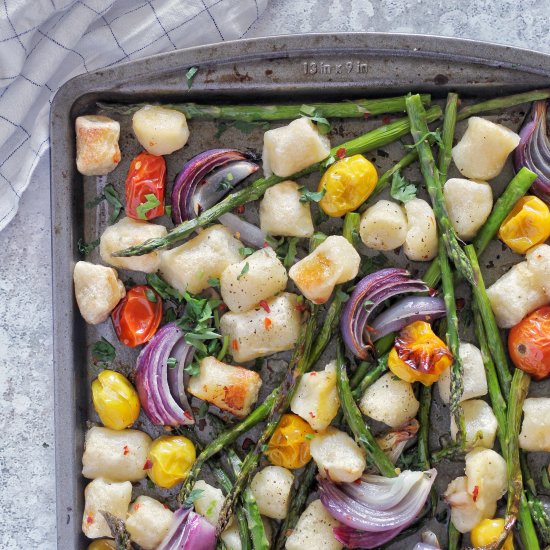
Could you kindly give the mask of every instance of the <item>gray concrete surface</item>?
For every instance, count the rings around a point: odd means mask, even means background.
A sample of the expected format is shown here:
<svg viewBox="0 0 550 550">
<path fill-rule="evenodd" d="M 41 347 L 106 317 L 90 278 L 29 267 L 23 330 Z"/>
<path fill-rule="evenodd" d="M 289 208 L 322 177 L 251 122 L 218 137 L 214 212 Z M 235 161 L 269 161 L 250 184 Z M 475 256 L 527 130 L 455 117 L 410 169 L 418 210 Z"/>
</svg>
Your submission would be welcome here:
<svg viewBox="0 0 550 550">
<path fill-rule="evenodd" d="M 53 415 L 53 382 L 51 316 L 49 183 L 47 161 L 43 161 L 24 197 L 16 218 L 0 235 L 0 246 L 3 256 L 0 266 L 0 458 L 0 550 L 28 549 L 43 550 L 55 548 L 55 493 Z M 248 32 L 249 37 L 302 32 L 359 31 L 412 32 L 486 40 L 550 52 L 550 35 L 547 30 L 550 6 L 545 0 L 382 0 L 271 0 L 268 9 Z"/>
</svg>

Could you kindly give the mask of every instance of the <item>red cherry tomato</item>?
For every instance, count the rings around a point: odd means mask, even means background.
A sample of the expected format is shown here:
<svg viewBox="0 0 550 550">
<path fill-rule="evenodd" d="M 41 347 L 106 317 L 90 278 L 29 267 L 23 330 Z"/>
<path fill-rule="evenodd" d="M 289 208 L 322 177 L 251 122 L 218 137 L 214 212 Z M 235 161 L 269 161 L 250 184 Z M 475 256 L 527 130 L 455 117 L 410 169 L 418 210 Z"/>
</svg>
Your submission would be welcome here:
<svg viewBox="0 0 550 550">
<path fill-rule="evenodd" d="M 550 375 L 550 306 L 544 306 L 533 312 L 527 316 L 519 323 L 511 329 L 508 338 L 508 346 L 510 355 L 513 362 L 516 367 L 531 375 L 535 380 L 540 380 Z"/>
<path fill-rule="evenodd" d="M 118 338 L 122 343 L 130 347 L 134 347 L 150 340 L 155 333 L 161 321 L 163 310 L 161 297 L 152 289 L 145 285 L 139 285 L 128 290 L 126 295 L 116 307 L 111 314 L 113 325 Z"/>
<path fill-rule="evenodd" d="M 126 180 L 126 213 L 128 217 L 139 220 L 148 220 L 164 215 L 165 182 L 166 176 L 166 164 L 163 156 L 157 156 L 142 152 L 132 160 Z M 147 195 L 154 195 L 154 199 L 148 198 Z M 152 207 L 158 201 L 159 205 Z"/>
</svg>

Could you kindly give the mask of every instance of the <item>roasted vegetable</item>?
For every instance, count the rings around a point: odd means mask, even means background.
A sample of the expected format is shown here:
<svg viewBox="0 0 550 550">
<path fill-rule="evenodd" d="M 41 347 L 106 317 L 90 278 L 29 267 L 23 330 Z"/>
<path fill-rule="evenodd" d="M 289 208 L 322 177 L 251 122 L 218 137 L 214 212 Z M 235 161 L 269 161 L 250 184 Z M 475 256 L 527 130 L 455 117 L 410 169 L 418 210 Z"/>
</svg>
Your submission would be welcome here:
<svg viewBox="0 0 550 550">
<path fill-rule="evenodd" d="M 161 436 L 153 441 L 149 450 L 147 461 L 143 468 L 151 480 L 160 487 L 165 488 L 170 488 L 179 483 L 185 479 L 196 457 L 195 448 L 192 442 L 187 438 L 183 436 Z"/>
<path fill-rule="evenodd" d="M 307 422 L 295 414 L 284 414 L 281 419 L 277 428 L 269 441 L 265 454 L 272 464 L 290 469 L 295 469 L 303 467 L 311 460 L 310 445 L 310 440 L 314 438 L 314 431 Z"/>
</svg>

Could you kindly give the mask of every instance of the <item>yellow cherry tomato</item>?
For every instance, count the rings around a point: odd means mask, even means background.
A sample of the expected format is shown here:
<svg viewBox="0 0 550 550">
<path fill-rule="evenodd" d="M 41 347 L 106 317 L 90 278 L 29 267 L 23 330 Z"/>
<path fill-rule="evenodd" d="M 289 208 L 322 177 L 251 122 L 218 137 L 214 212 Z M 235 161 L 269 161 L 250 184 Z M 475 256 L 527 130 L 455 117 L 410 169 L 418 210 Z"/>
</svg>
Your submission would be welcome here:
<svg viewBox="0 0 550 550">
<path fill-rule="evenodd" d="M 115 550 L 116 546 L 114 541 L 110 539 L 100 539 L 94 541 L 88 546 L 88 550 Z"/>
<path fill-rule="evenodd" d="M 504 519 L 500 518 L 496 518 L 494 519 L 484 519 L 472 529 L 470 534 L 471 542 L 474 547 L 480 547 L 488 545 L 497 541 L 504 529 L 505 523 Z M 514 550 L 514 547 L 512 533 L 506 539 L 504 545 L 501 547 L 505 550 Z"/>
<path fill-rule="evenodd" d="M 105 370 L 98 374 L 97 379 L 92 382 L 92 398 L 94 407 L 102 423 L 107 427 L 116 430 L 122 430 L 129 427 L 137 420 L 140 410 L 140 403 L 138 395 L 135 389 L 125 376 L 117 372 L 110 370 Z"/>
<path fill-rule="evenodd" d="M 395 345 L 388 356 L 388 366 L 391 371 L 402 380 L 412 383 L 418 381 L 427 386 L 431 385 L 438 380 L 442 372 L 451 365 L 453 358 L 445 344 L 433 331 L 429 323 L 422 321 L 416 321 L 401 330 L 395 341 Z"/>
<path fill-rule="evenodd" d="M 149 451 L 147 462 L 145 468 L 150 479 L 157 485 L 163 488 L 170 488 L 184 480 L 185 480 L 196 458 L 196 452 L 193 443 L 187 438 L 183 436 L 162 436 L 153 441 Z"/>
<path fill-rule="evenodd" d="M 281 419 L 278 426 L 269 442 L 265 453 L 272 464 L 290 469 L 300 468 L 304 466 L 311 460 L 310 447 L 310 440 L 314 433 L 314 431 L 307 422 L 295 414 L 284 414 Z"/>
<path fill-rule="evenodd" d="M 319 204 L 323 211 L 331 217 L 340 217 L 358 208 L 372 193 L 378 180 L 378 176 L 375 166 L 362 155 L 354 155 L 333 163 L 322 176 L 318 190 L 327 189 Z"/>
<path fill-rule="evenodd" d="M 550 209 L 542 200 L 534 196 L 524 196 L 517 203 L 502 224 L 499 230 L 499 238 L 515 252 L 521 254 L 525 253 L 531 248 L 546 241 L 550 236 Z"/>
</svg>

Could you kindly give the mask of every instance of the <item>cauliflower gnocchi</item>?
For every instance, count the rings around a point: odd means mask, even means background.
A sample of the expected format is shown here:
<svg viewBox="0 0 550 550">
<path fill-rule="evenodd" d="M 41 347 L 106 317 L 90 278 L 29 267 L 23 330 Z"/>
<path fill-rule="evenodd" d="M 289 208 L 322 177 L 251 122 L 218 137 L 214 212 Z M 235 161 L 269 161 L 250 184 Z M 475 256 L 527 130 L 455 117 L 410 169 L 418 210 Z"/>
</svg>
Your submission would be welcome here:
<svg viewBox="0 0 550 550">
<path fill-rule="evenodd" d="M 157 271 L 160 265 L 160 251 L 155 251 L 141 256 L 127 257 L 116 257 L 111 255 L 115 252 L 141 243 L 148 239 L 162 237 L 166 235 L 167 231 L 164 226 L 136 220 L 128 217 L 125 217 L 113 225 L 109 226 L 102 235 L 100 241 L 100 254 L 103 261 L 108 264 L 118 268 L 149 273 Z"/>
<path fill-rule="evenodd" d="M 147 152 L 157 156 L 170 154 L 177 150 L 182 148 L 187 142 L 189 137 L 189 131 L 186 118 L 184 114 L 175 110 L 160 106 L 146 105 L 140 109 L 133 115 L 132 122 L 132 127 L 137 139 Z"/>
<path fill-rule="evenodd" d="M 267 466 L 258 472 L 253 478 L 250 486 L 261 514 L 270 518 L 281 520 L 285 518 L 287 514 L 290 501 L 290 496 L 294 480 L 294 476 L 288 469 L 278 466 Z"/>
<path fill-rule="evenodd" d="M 270 298 L 286 288 L 288 277 L 285 268 L 272 248 L 267 247 L 258 250 L 239 263 L 229 265 L 222 273 L 220 279 L 220 287 L 222 298 L 231 312 L 240 312 L 249 311 L 261 301 Z"/>
<path fill-rule="evenodd" d="M 335 482 L 352 482 L 358 479 L 362 475 L 366 465 L 365 453 L 348 434 L 333 427 L 329 427 L 323 432 L 318 434 L 311 440 L 310 447 L 310 451 L 313 458 L 318 467 L 320 475 L 329 479 Z"/>
<path fill-rule="evenodd" d="M 263 233 L 275 236 L 308 237 L 313 236 L 314 230 L 309 203 L 300 202 L 301 195 L 297 183 L 287 180 L 267 189 L 259 206 L 260 226 Z"/>
<path fill-rule="evenodd" d="M 356 250 L 343 236 L 331 235 L 310 254 L 292 266 L 289 271 L 289 276 L 307 299 L 319 304 L 325 303 L 330 297 L 336 285 L 355 279 L 359 270 L 360 257 Z"/>
<path fill-rule="evenodd" d="M 115 481 L 138 481 L 145 478 L 147 473 L 144 467 L 152 440 L 148 434 L 138 430 L 127 429 L 118 431 L 102 427 L 91 427 L 86 434 L 84 455 L 82 459 L 83 465 L 82 475 L 87 478 L 92 479 L 103 477 Z"/>
<path fill-rule="evenodd" d="M 526 398 L 523 407 L 524 418 L 523 419 L 522 428 L 519 437 L 519 444 L 521 448 L 527 451 L 543 451 L 550 452 L 550 398 L 544 397 Z"/>
<path fill-rule="evenodd" d="M 469 117 L 468 122 L 468 127 L 462 138 L 452 150 L 452 158 L 459 171 L 467 178 L 486 181 L 494 178 L 499 175 L 503 168 L 509 154 L 516 148 L 520 141 L 519 135 L 504 126 L 480 117 Z"/>
<path fill-rule="evenodd" d="M 420 405 L 414 394 L 411 384 L 396 377 L 390 372 L 385 374 L 370 386 L 366 390 L 363 395 L 359 404 L 362 413 L 369 417 L 395 428 L 403 424 L 408 420 L 416 416 Z"/>
<path fill-rule="evenodd" d="M 361 218 L 360 229 L 360 235 L 363 242 L 368 248 L 384 251 L 394 250 L 404 244 L 406 240 L 408 232 L 408 223 L 403 209 L 399 204 L 385 200 L 380 200 L 366 210 Z"/>
<path fill-rule="evenodd" d="M 78 171 L 82 174 L 88 176 L 106 175 L 117 167 L 121 159 L 121 153 L 119 148 L 120 124 L 116 121 L 101 115 L 78 116 L 75 121 L 76 141 L 76 162 Z"/>
<path fill-rule="evenodd" d="M 339 522 L 332 517 L 326 510 L 320 500 L 314 500 L 308 506 L 302 514 L 288 538 L 285 546 L 286 550 L 303 550 L 307 549 L 326 550 L 341 550 L 344 546 L 334 538 L 333 528 L 339 525 Z"/>
<path fill-rule="evenodd" d="M 534 277 L 535 282 L 545 293 L 550 298 L 550 245 L 543 244 L 533 248 L 527 252 L 526 257 L 527 265 Z"/>
<path fill-rule="evenodd" d="M 102 478 L 97 478 L 92 481 L 86 486 L 84 494 L 85 498 L 84 509 L 82 524 L 82 530 L 86 536 L 93 539 L 104 537 L 112 537 L 111 532 L 101 512 L 107 512 L 122 520 L 126 519 L 129 504 L 131 499 L 132 485 L 129 481 L 117 482 Z"/>
<path fill-rule="evenodd" d="M 475 501 L 478 508 L 483 510 L 487 507 L 492 506 L 505 494 L 507 485 L 506 462 L 503 457 L 492 449 L 476 448 L 468 453 L 465 458 L 465 472 L 467 480 L 467 485 L 469 494 L 478 493 Z"/>
<path fill-rule="evenodd" d="M 145 550 L 153 550 L 158 547 L 170 529 L 173 518 L 173 513 L 167 506 L 156 500 L 147 496 L 139 496 L 130 506 L 128 512 L 128 516 L 126 520 L 126 527 L 132 540 Z"/>
<path fill-rule="evenodd" d="M 220 318 L 220 329 L 223 336 L 228 335 L 230 343 L 230 351 L 235 361 L 240 362 L 248 361 L 256 358 L 291 349 L 295 346 L 300 331 L 301 315 L 296 295 L 291 293 L 283 293 L 267 301 L 267 309 L 259 307 L 247 312 L 237 313 L 228 312 Z"/>
<path fill-rule="evenodd" d="M 213 404 L 219 408 L 242 418 L 248 415 L 253 405 L 257 400 L 262 381 L 258 373 L 241 367 L 228 365 L 219 361 L 213 357 L 206 357 L 200 361 L 200 374 L 191 377 L 187 388 L 188 392 L 198 398 Z"/>
<path fill-rule="evenodd" d="M 115 269 L 82 261 L 78 261 L 75 266 L 73 276 L 76 299 L 81 315 L 87 323 L 95 325 L 105 321 L 118 303 L 126 294 L 124 284 L 118 279 L 118 275 Z"/>
<path fill-rule="evenodd" d="M 404 204 L 407 220 L 407 230 L 405 240 L 403 244 L 403 250 L 405 254 L 410 260 L 417 261 L 428 261 L 433 259 L 438 253 L 438 246 L 437 227 L 434 213 L 431 207 L 425 200 L 414 198 Z"/>
<path fill-rule="evenodd" d="M 195 511 L 205 517 L 211 525 L 216 526 L 218 522 L 219 515 L 225 499 L 223 492 L 219 489 L 209 484 L 202 480 L 198 480 L 193 487 L 193 491 L 202 491 L 199 497 L 194 502 Z"/>
<path fill-rule="evenodd" d="M 230 265 L 240 262 L 242 258 L 239 249 L 243 246 L 241 242 L 232 236 L 229 230 L 221 225 L 214 225 L 179 247 L 161 252 L 160 273 L 168 283 L 182 293 L 187 291 L 195 295 L 210 286 L 209 279 L 220 277 L 222 272 Z"/>
<path fill-rule="evenodd" d="M 286 126 L 266 131 L 264 135 L 264 140 L 262 156 L 264 172 L 266 176 L 274 174 L 280 177 L 287 177 L 328 157 L 330 153 L 330 142 L 328 137 L 321 135 L 312 121 L 307 118 L 303 117 L 291 122 Z"/>
<path fill-rule="evenodd" d="M 510 328 L 517 324 L 527 315 L 539 307 L 550 303 L 550 298 L 540 285 L 540 280 L 529 267 L 529 263 L 525 261 L 515 265 L 491 286 L 486 291 L 493 310 L 498 326 L 502 328 Z"/>
<path fill-rule="evenodd" d="M 486 402 L 481 400 L 471 399 L 472 400 L 462 401 L 461 405 L 463 410 L 466 435 L 466 448 L 483 447 L 491 449 L 493 447 L 498 427 L 497 420 L 491 408 Z M 451 436 L 455 441 L 458 430 L 453 416 L 451 416 Z"/>
<path fill-rule="evenodd" d="M 290 406 L 291 410 L 308 422 L 311 427 L 318 432 L 328 427 L 337 414 L 340 405 L 336 385 L 336 363 L 333 361 L 327 365 L 323 371 L 306 373 L 302 376 Z"/>
<path fill-rule="evenodd" d="M 463 392 L 460 400 L 463 401 L 486 395 L 488 390 L 485 369 L 481 352 L 477 347 L 469 343 L 461 342 L 459 346 L 459 355 L 462 362 L 463 370 Z M 450 368 L 447 368 L 441 375 L 438 381 L 438 389 L 441 400 L 448 405 L 450 401 Z"/>
<path fill-rule="evenodd" d="M 491 186 L 484 182 L 477 182 L 459 178 L 452 178 L 446 181 L 443 191 L 446 206 L 451 223 L 457 234 L 462 240 L 469 241 L 474 238 L 489 216 L 493 207 L 493 195 Z"/>
</svg>

